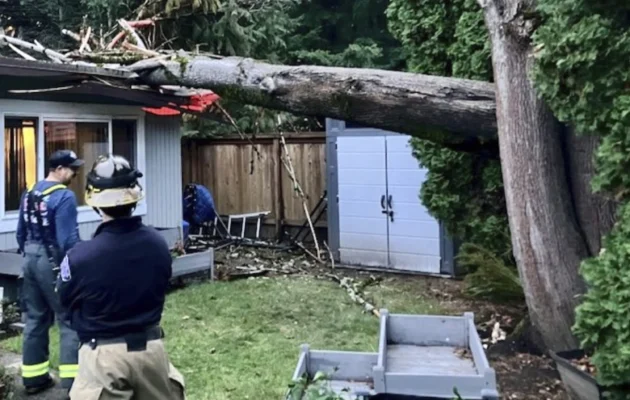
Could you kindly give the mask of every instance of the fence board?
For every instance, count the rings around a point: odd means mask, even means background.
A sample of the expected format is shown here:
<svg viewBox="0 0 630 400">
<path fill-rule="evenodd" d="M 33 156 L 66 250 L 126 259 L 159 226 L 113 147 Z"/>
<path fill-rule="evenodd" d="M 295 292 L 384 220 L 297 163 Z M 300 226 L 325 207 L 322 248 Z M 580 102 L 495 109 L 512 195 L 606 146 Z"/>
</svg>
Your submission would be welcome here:
<svg viewBox="0 0 630 400">
<path fill-rule="evenodd" d="M 283 225 L 301 225 L 305 219 L 301 198 L 295 193 L 292 183 L 280 157 L 284 152 L 278 138 L 273 136 L 259 136 L 250 142 L 239 138 L 203 139 L 185 139 L 182 148 L 182 174 L 183 184 L 196 183 L 206 186 L 212 193 L 218 211 L 222 214 L 236 214 L 261 211 L 272 212 L 264 223 L 275 225 L 278 232 Z M 297 178 L 308 200 L 309 211 L 315 206 L 326 188 L 325 134 L 320 132 L 286 136 L 287 149 L 292 161 Z M 318 226 L 326 226 L 326 218 L 324 214 Z M 252 142 L 260 155 L 252 152 Z"/>
</svg>

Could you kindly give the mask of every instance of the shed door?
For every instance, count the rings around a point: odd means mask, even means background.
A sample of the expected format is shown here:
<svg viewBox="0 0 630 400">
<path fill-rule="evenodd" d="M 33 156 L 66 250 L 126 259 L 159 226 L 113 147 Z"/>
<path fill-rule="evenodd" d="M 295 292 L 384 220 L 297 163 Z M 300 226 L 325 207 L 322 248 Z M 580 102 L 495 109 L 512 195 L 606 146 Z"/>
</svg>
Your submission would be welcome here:
<svg viewBox="0 0 630 400">
<path fill-rule="evenodd" d="M 419 196 L 421 185 L 425 181 L 427 170 L 419 167 L 417 159 L 413 157 L 409 142 L 410 136 L 397 135 L 386 137 L 387 165 L 387 183 L 388 199 L 391 199 L 389 206 L 393 214 L 389 221 L 389 264 L 390 268 L 440 274 L 440 232 L 438 222 L 431 216 L 421 202 Z"/>
<path fill-rule="evenodd" d="M 338 184 L 339 214 L 339 252 L 341 263 L 380 267 L 388 265 L 388 222 L 383 213 L 380 202 L 382 196 L 386 196 L 386 148 L 385 137 L 381 136 L 355 137 L 346 137 L 342 136 L 337 138 Z"/>
</svg>

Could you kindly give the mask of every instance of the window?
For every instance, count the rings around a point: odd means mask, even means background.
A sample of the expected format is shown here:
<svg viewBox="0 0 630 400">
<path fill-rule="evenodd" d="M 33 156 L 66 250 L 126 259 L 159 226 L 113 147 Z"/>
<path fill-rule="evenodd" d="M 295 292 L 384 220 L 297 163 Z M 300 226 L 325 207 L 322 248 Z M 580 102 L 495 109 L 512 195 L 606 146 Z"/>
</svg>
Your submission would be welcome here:
<svg viewBox="0 0 630 400">
<path fill-rule="evenodd" d="M 21 196 L 24 191 L 37 180 L 37 134 L 38 118 L 6 117 L 4 121 L 4 140 L 5 160 L 4 183 L 4 190 L 5 212 L 14 212 L 18 210 Z"/>
<path fill-rule="evenodd" d="M 77 156 L 85 161 L 85 166 L 79 170 L 69 187 L 75 194 L 79 205 L 85 205 L 84 193 L 87 174 L 98 156 L 111 152 L 125 157 L 136 167 L 137 157 L 137 119 L 114 119 L 111 123 L 111 148 L 110 145 L 109 121 L 92 122 L 45 120 L 43 136 L 44 160 L 48 159 L 53 152 L 63 149 L 73 150 Z M 4 187 L 5 212 L 16 212 L 19 208 L 21 195 L 29 186 L 48 175 L 47 166 L 43 167 L 44 175 L 38 177 L 37 159 L 38 129 L 38 117 L 6 117 L 4 121 L 5 166 Z"/>
<path fill-rule="evenodd" d="M 79 205 L 85 205 L 84 193 L 87 173 L 99 155 L 108 153 L 109 149 L 109 122 L 76 122 L 54 121 L 44 121 L 44 127 L 45 159 L 48 160 L 51 154 L 57 150 L 66 149 L 73 150 L 77 156 L 85 161 L 85 166 L 79 170 L 77 175 L 72 181 L 68 188 L 74 191 Z"/>
<path fill-rule="evenodd" d="M 137 152 L 136 134 L 137 130 L 137 121 L 130 119 L 125 120 L 121 119 L 114 119 L 112 122 L 112 139 L 113 143 L 112 148 L 113 153 L 124 157 L 136 168 L 138 168 L 136 156 Z"/>
<path fill-rule="evenodd" d="M 144 143 L 144 113 L 140 108 L 112 105 L 79 104 L 31 101 L 7 101 L 0 99 L 0 135 L 5 149 L 0 155 L 0 164 L 5 168 L 0 177 L 0 196 L 5 201 L 0 203 L 0 233 L 15 232 L 21 196 L 28 187 L 38 181 L 45 179 L 48 173 L 47 160 L 54 151 L 61 149 L 70 149 L 85 161 L 85 166 L 79 170 L 69 187 L 75 193 L 78 204 L 78 223 L 97 222 L 100 216 L 85 204 L 84 195 L 87 174 L 98 156 L 109 152 L 126 157 L 136 168 L 143 171 L 145 167 Z M 146 215 L 148 205 L 143 201 L 136 210 L 134 215 Z"/>
</svg>

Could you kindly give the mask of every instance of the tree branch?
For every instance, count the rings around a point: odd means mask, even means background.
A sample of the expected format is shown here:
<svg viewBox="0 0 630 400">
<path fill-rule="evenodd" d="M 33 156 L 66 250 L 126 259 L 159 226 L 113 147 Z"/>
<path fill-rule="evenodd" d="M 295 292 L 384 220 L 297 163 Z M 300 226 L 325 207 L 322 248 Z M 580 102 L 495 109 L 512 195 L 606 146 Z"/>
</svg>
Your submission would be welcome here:
<svg viewBox="0 0 630 400">
<path fill-rule="evenodd" d="M 159 64 L 141 61 L 131 66 L 131 70 L 138 72 L 142 81 L 150 85 L 177 85 L 212 90 L 222 96 L 248 104 L 305 115 L 320 117 L 328 117 L 354 122 L 364 126 L 394 131 L 429 140 L 457 150 L 470 151 L 488 150 L 496 155 L 496 122 L 494 84 L 469 80 L 381 70 L 309 66 L 289 66 L 275 65 L 237 57 L 227 57 L 219 60 L 206 57 L 179 57 L 175 60 Z"/>
</svg>

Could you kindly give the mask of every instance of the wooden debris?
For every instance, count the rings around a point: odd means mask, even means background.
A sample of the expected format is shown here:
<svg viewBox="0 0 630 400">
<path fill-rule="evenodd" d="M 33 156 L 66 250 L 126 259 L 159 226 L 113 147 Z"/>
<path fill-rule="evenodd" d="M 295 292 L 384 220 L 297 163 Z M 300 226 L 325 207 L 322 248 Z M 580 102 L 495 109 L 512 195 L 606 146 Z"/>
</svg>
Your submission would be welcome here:
<svg viewBox="0 0 630 400">
<path fill-rule="evenodd" d="M 317 262 L 321 264 L 326 264 L 321 258 L 314 254 L 309 250 L 300 242 L 296 242 L 295 245 L 301 249 L 303 251 Z"/>
<path fill-rule="evenodd" d="M 579 369 L 582 371 L 587 373 L 593 376 L 596 376 L 596 367 L 591 363 L 590 358 L 589 356 L 585 356 L 583 357 L 575 360 L 571 360 L 572 364 L 573 364 Z"/>
<path fill-rule="evenodd" d="M 79 49 L 79 53 L 83 53 L 88 47 L 88 42 L 91 37 L 92 33 L 91 27 L 88 27 L 86 33 L 81 42 L 81 44 Z M 92 50 L 87 50 L 90 51 Z"/>
<path fill-rule="evenodd" d="M 326 241 L 323 242 L 323 243 L 327 250 L 329 254 L 329 258 L 331 265 L 331 267 L 334 271 L 335 267 L 335 262 L 333 254 L 331 250 Z"/>
<path fill-rule="evenodd" d="M 128 36 L 132 38 L 135 43 L 139 48 L 143 50 L 147 50 L 147 48 L 144 42 L 139 35 L 135 30 L 126 20 L 122 19 L 121 18 L 118 22 L 118 23 Z"/>
<path fill-rule="evenodd" d="M 71 62 L 72 60 L 60 53 L 50 49 L 46 48 L 36 41 L 34 43 L 30 43 L 20 39 L 15 38 L 2 34 L 0 36 L 0 42 L 4 42 L 8 44 L 12 44 L 16 46 L 32 50 L 40 53 L 45 55 L 55 62 L 61 63 L 62 62 Z"/>
<path fill-rule="evenodd" d="M 28 54 L 22 51 L 18 48 L 13 45 L 14 44 L 8 43 L 8 46 L 15 52 L 25 59 L 33 61 L 37 60 L 36 59 Z"/>
<path fill-rule="evenodd" d="M 506 339 L 506 331 L 502 330 L 499 322 L 495 322 L 492 332 L 491 336 L 491 340 L 492 344 L 495 344 Z"/>
</svg>

